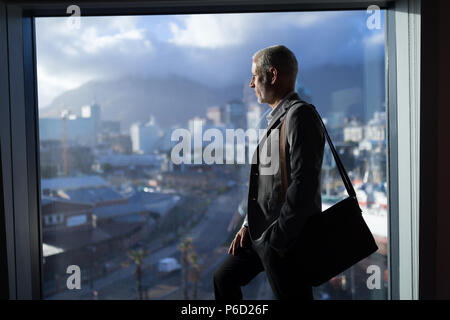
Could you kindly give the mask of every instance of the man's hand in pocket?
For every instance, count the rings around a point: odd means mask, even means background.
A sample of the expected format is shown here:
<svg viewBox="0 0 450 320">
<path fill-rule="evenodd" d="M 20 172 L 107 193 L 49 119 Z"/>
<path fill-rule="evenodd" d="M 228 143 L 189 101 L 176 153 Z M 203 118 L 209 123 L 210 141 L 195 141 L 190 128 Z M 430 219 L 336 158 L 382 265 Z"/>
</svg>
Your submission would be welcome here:
<svg viewBox="0 0 450 320">
<path fill-rule="evenodd" d="M 246 226 L 242 226 L 240 230 L 238 231 L 229 248 L 228 253 L 229 254 L 236 255 L 236 251 L 239 247 L 243 248 L 248 246 L 250 241 L 248 233 L 248 229 Z"/>
</svg>

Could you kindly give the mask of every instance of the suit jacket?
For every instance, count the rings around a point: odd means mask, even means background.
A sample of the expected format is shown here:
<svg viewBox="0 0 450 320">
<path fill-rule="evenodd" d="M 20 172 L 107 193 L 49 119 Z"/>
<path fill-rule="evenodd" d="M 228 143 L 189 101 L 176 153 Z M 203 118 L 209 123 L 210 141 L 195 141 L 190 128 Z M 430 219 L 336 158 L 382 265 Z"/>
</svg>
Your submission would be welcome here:
<svg viewBox="0 0 450 320">
<path fill-rule="evenodd" d="M 321 212 L 321 181 L 320 177 L 324 150 L 325 138 L 321 124 L 313 105 L 303 102 L 295 92 L 284 100 L 268 125 L 266 135 L 261 139 L 253 156 L 250 173 L 247 216 L 250 238 L 253 243 L 260 242 L 266 242 L 281 255 L 287 254 L 294 246 L 308 218 L 312 215 Z M 285 199 L 282 199 L 282 191 L 281 172 L 279 164 L 279 142 L 281 138 L 286 139 L 286 159 L 288 170 L 288 187 Z M 286 118 L 285 137 L 280 137 L 281 126 L 285 116 Z"/>
</svg>

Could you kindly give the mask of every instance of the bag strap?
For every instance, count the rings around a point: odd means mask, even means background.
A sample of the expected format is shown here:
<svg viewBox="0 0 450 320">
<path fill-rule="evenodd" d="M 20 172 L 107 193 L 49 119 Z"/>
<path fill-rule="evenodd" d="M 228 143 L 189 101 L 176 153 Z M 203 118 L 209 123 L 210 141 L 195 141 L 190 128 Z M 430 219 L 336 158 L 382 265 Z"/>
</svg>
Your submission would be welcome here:
<svg viewBox="0 0 450 320">
<path fill-rule="evenodd" d="M 344 185 L 349 196 L 356 198 L 356 194 L 350 179 L 331 140 L 329 136 L 325 126 L 319 114 L 313 105 L 312 107 L 315 112 L 321 123 L 322 128 L 334 158 L 341 177 L 343 181 Z M 282 191 L 282 195 L 284 200 L 286 200 L 286 194 L 288 186 L 287 162 L 286 159 L 286 136 L 285 132 L 286 122 L 288 110 L 285 115 L 283 121 L 281 128 L 280 135 L 280 165 L 281 169 Z"/>
</svg>

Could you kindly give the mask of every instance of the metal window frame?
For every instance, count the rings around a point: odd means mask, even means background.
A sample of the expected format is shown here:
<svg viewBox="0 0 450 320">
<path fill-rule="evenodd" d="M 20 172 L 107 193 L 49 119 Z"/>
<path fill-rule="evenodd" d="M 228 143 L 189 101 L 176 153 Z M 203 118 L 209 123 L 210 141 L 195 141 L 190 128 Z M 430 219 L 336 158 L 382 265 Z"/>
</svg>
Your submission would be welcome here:
<svg viewBox="0 0 450 320">
<path fill-rule="evenodd" d="M 397 2 L 391 18 L 395 19 L 395 55 L 390 55 L 390 61 L 396 65 L 389 70 L 396 75 L 391 79 L 396 81 L 389 86 L 392 101 L 396 103 L 395 116 L 390 122 L 395 129 L 396 137 L 392 137 L 397 146 L 390 151 L 396 152 L 394 165 L 395 169 L 396 184 L 393 193 L 396 198 L 393 204 L 399 207 L 392 211 L 396 214 L 394 222 L 396 228 L 389 230 L 398 230 L 398 234 L 394 235 L 395 239 L 394 253 L 391 257 L 397 278 L 398 290 L 396 297 L 402 300 L 419 299 L 419 246 L 420 174 L 420 54 L 421 44 L 421 0 L 402 0 Z"/>
<path fill-rule="evenodd" d="M 420 0 L 379 1 L 299 0 L 286 0 L 277 2 L 273 0 L 217 1 L 188 0 L 172 1 L 96 1 L 77 1 L 84 16 L 95 15 L 111 15 L 249 12 L 355 9 L 366 9 L 369 5 L 376 4 L 386 9 L 386 86 L 388 121 L 388 163 L 387 168 L 389 176 L 388 267 L 390 273 L 389 280 L 388 299 L 418 299 L 418 226 L 419 130 L 419 115 L 420 53 Z M 37 95 L 34 18 L 45 16 L 67 16 L 65 11 L 68 4 L 59 4 L 55 1 L 24 1 L 12 4 L 0 2 L 0 42 L 8 45 L 0 47 L 0 65 L 8 70 L 0 73 L 0 97 L 1 163 L 3 167 L 4 219 L 7 259 L 0 262 L 8 265 L 9 299 L 38 299 L 42 298 L 41 245 L 42 241 L 40 211 L 40 179 Z M 405 80 L 409 84 L 407 88 L 400 86 Z M 407 55 L 406 63 L 403 54 Z"/>
<path fill-rule="evenodd" d="M 11 180 L 11 162 L 9 149 L 11 144 L 10 139 L 9 102 L 9 84 L 8 53 L 7 46 L 3 45 L 7 42 L 6 6 L 0 2 L 0 84 L 0 138 L 1 158 L 0 162 L 2 174 L 2 194 L 0 195 L 3 199 L 0 214 L 2 214 L 1 220 L 0 231 L 3 234 L 0 246 L 2 246 L 1 252 L 5 254 L 0 262 L 2 270 L 7 270 L 6 277 L 1 279 L 2 288 L 8 287 L 2 294 L 5 298 L 15 297 L 15 287 L 14 236 L 13 227 L 12 202 L 8 200 L 12 197 L 11 189 L 8 187 Z"/>
</svg>

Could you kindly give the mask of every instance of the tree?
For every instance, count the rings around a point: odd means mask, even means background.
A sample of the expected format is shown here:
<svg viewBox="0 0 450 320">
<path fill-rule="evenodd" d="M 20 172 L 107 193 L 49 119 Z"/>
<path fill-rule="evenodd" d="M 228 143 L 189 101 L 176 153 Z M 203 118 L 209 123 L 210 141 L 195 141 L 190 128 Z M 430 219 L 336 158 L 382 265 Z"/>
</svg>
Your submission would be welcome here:
<svg viewBox="0 0 450 320">
<path fill-rule="evenodd" d="M 198 283 L 200 279 L 201 268 L 200 268 L 198 256 L 194 250 L 193 248 L 192 251 L 190 255 L 189 256 L 189 261 L 192 267 L 190 274 L 190 280 L 192 281 L 193 285 L 193 291 L 192 296 L 193 300 L 197 300 L 197 293 Z"/>
<path fill-rule="evenodd" d="M 182 283 L 184 299 L 187 300 L 189 299 L 188 290 L 188 286 L 189 264 L 189 256 L 193 248 L 192 242 L 192 238 L 188 237 L 187 237 L 182 240 L 178 247 L 181 253 L 182 276 Z"/>
<path fill-rule="evenodd" d="M 144 260 L 147 255 L 147 251 L 141 248 L 140 248 L 138 249 L 132 250 L 128 252 L 128 255 L 131 260 L 135 263 L 136 267 L 134 274 L 136 279 L 138 296 L 139 300 L 143 299 L 142 281 L 143 269 L 143 264 Z"/>
</svg>

